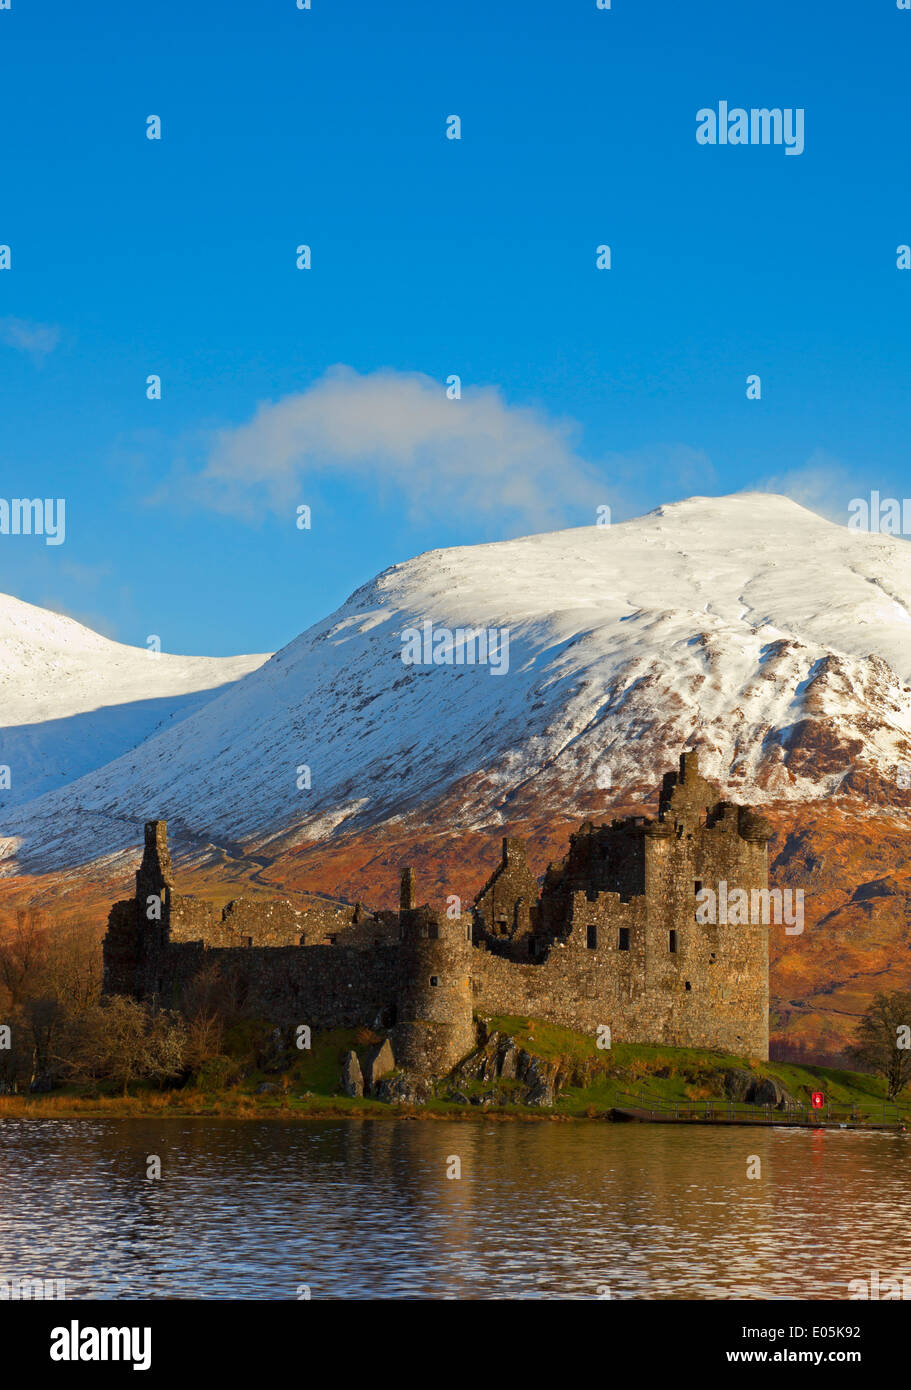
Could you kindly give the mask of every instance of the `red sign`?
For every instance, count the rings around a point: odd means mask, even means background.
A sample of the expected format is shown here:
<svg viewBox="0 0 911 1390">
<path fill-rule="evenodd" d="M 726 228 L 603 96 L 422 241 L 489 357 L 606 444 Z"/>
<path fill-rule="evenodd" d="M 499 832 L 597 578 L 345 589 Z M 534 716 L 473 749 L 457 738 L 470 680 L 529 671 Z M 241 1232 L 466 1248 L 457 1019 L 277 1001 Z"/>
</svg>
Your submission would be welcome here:
<svg viewBox="0 0 911 1390">
<path fill-rule="evenodd" d="M 811 1105 L 813 1109 L 821 1109 L 824 1107 L 825 1101 L 824 1093 L 820 1091 L 815 1091 L 811 1093 Z"/>
</svg>

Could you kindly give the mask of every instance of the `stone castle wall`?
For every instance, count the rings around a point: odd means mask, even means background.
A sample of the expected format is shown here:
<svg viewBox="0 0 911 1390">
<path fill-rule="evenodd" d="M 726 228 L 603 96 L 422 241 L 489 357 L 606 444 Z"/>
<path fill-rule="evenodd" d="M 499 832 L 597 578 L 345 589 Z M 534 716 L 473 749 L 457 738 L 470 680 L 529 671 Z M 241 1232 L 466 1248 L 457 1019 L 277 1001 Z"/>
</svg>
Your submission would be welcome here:
<svg viewBox="0 0 911 1390">
<path fill-rule="evenodd" d="M 549 867 L 541 890 L 527 865 L 523 842 L 506 838 L 501 863 L 478 895 L 474 913 L 453 919 L 416 902 L 413 872 L 403 873 L 400 912 L 371 914 L 361 907 L 311 899 L 299 908 L 286 900 L 237 899 L 223 908 L 175 892 L 163 822 L 149 822 L 135 898 L 113 905 L 104 949 L 105 990 L 177 1006 L 192 981 L 206 968 L 216 967 L 246 1011 L 286 1025 L 319 1028 L 363 1026 L 390 1029 L 399 1065 L 438 1074 L 450 1068 L 474 1043 L 473 1013 L 533 1016 L 592 1034 L 607 1024 L 613 1041 L 706 1047 L 765 1058 L 768 1054 L 768 927 L 698 923 L 695 896 L 704 885 L 766 889 L 768 827 L 758 814 L 718 800 L 717 790 L 699 776 L 696 756 L 688 753 L 663 783 L 657 821 L 639 817 L 605 826 L 582 825 L 563 860 Z"/>
</svg>

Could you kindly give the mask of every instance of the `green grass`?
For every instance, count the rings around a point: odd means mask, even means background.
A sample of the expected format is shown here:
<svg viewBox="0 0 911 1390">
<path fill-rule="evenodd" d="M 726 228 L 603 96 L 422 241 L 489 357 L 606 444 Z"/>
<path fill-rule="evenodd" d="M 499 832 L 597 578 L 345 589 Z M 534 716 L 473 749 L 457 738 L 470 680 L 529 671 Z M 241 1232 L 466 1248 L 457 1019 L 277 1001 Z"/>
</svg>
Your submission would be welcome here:
<svg viewBox="0 0 911 1390">
<path fill-rule="evenodd" d="M 365 1030 L 339 1029 L 313 1034 L 311 1047 L 268 1060 L 262 1049 L 269 1032 L 263 1024 L 245 1023 L 230 1031 L 225 1040 L 225 1057 L 203 1069 L 186 1087 L 159 1088 L 148 1084 L 133 1085 L 125 1099 L 115 1087 L 63 1087 L 49 1095 L 0 1097 L 0 1116 L 91 1114 L 217 1115 L 235 1117 L 382 1116 L 420 1113 L 428 1118 L 489 1116 L 535 1119 L 602 1117 L 615 1107 L 629 1106 L 629 1094 L 667 1103 L 724 1099 L 724 1070 L 735 1069 L 778 1080 L 799 1103 L 808 1103 L 811 1090 L 823 1090 L 829 1103 L 840 1110 L 875 1111 L 885 1098 L 885 1083 L 879 1078 L 838 1069 L 741 1058 L 731 1054 L 693 1049 L 617 1044 L 608 1050 L 599 1049 L 593 1037 L 538 1020 L 506 1016 L 488 1020 L 488 1029 L 512 1036 L 520 1048 L 546 1061 L 589 1068 L 588 1084 L 563 1087 L 553 1110 L 519 1104 L 522 1083 L 507 1080 L 443 1082 L 439 1090 L 456 1089 L 468 1099 L 469 1105 L 434 1097 L 420 1107 L 390 1105 L 368 1098 L 350 1098 L 339 1093 L 343 1056 L 353 1047 L 363 1064 L 374 1036 Z M 911 1095 L 904 1093 L 898 1107 L 911 1122 Z M 500 1099 L 484 1108 L 469 1101 L 489 1096 L 495 1089 Z M 255 1092 L 264 1081 L 278 1088 L 258 1096 Z"/>
<path fill-rule="evenodd" d="M 489 1030 L 510 1034 L 524 1050 L 553 1062 L 588 1063 L 599 1070 L 586 1087 L 564 1087 L 557 1101 L 556 1113 L 581 1116 L 592 1110 L 602 1113 L 614 1107 L 628 1105 L 630 1094 L 668 1103 L 724 1099 L 723 1073 L 730 1068 L 749 1072 L 755 1076 L 775 1078 L 799 1103 L 809 1105 L 811 1091 L 822 1090 L 828 1103 L 839 1110 L 854 1107 L 869 1112 L 881 1106 L 887 1095 L 884 1080 L 869 1075 L 826 1067 L 766 1061 L 707 1050 L 616 1044 L 610 1050 L 599 1050 L 593 1038 L 562 1027 L 525 1018 L 505 1016 L 489 1019 Z M 896 1104 L 906 1119 L 911 1118 L 911 1094 L 904 1092 Z"/>
</svg>

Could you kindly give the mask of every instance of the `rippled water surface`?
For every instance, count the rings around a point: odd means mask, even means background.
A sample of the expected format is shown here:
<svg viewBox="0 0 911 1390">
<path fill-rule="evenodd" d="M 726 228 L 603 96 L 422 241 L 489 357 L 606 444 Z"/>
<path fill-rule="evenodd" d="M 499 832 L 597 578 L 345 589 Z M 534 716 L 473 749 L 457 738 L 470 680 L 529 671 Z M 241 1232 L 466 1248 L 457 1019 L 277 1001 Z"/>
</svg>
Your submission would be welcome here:
<svg viewBox="0 0 911 1390">
<path fill-rule="evenodd" d="M 398 1121 L 107 1120 L 0 1121 L 0 1278 L 66 1278 L 68 1297 L 132 1298 L 171 1297 L 295 1299 L 306 1284 L 314 1297 L 596 1297 L 607 1285 L 613 1298 L 847 1298 L 851 1279 L 911 1277 L 911 1136 L 893 1134 L 588 1124 Z M 161 1158 L 161 1179 L 146 1178 L 149 1155 Z M 761 1160 L 761 1178 L 746 1178 L 751 1155 Z M 454 1156 L 461 1160 L 461 1179 L 446 1178 Z"/>
</svg>

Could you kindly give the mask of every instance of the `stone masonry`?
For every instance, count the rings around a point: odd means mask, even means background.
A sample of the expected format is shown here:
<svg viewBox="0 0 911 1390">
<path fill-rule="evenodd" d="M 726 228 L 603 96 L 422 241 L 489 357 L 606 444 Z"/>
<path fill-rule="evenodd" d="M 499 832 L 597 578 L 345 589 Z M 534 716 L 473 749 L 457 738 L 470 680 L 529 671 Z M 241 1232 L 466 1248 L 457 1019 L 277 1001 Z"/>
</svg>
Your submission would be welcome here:
<svg viewBox="0 0 911 1390">
<path fill-rule="evenodd" d="M 550 865 L 540 888 L 529 868 L 522 840 L 504 838 L 501 862 L 468 912 L 454 916 L 417 903 L 414 872 L 403 870 L 399 911 L 371 913 L 361 907 L 316 900 L 298 908 L 286 899 L 237 899 L 223 908 L 176 893 L 164 821 L 148 822 L 134 898 L 113 905 L 104 944 L 104 990 L 177 1008 L 190 981 L 207 966 L 230 979 L 245 1011 L 283 1025 L 307 1024 L 315 1029 L 364 1025 L 387 1033 L 399 1068 L 441 1076 L 474 1047 L 476 1014 L 532 1016 L 592 1034 L 608 1026 L 612 1041 L 700 1047 L 768 1058 L 768 920 L 745 926 L 697 921 L 697 894 L 722 883 L 760 895 L 768 890 L 768 823 L 756 812 L 719 799 L 717 789 L 700 776 L 696 752 L 682 754 L 679 772 L 665 775 L 657 818 L 635 817 L 607 825 L 582 824 L 562 861 Z"/>
</svg>

